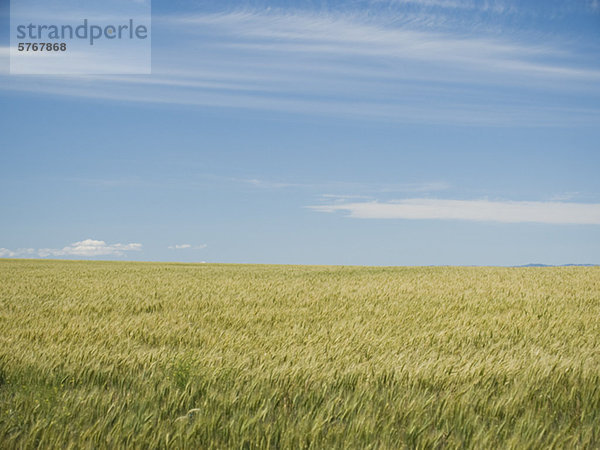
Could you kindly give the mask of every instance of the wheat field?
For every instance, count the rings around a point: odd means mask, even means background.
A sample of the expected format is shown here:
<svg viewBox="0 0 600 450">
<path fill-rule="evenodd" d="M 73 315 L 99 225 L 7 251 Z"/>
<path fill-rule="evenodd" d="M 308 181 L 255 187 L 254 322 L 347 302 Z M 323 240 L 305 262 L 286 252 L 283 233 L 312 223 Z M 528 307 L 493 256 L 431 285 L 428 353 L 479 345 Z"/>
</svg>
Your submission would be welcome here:
<svg viewBox="0 0 600 450">
<path fill-rule="evenodd" d="M 389 268 L 0 260 L 0 447 L 9 448 L 599 448 L 600 441 L 600 268 L 453 268 L 449 267 Z"/>
</svg>

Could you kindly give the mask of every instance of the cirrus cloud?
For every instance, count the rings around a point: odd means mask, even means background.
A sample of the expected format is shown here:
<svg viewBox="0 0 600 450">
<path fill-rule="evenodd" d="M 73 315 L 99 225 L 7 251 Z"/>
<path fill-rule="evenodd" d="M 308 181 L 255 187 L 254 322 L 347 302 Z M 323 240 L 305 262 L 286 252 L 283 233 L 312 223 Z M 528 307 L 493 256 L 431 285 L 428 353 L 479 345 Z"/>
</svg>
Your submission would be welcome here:
<svg viewBox="0 0 600 450">
<path fill-rule="evenodd" d="M 315 211 L 333 213 L 339 211 L 347 212 L 349 217 L 365 219 L 426 219 L 482 221 L 509 223 L 528 223 L 600 225 L 600 204 L 575 203 L 567 202 L 513 201 L 426 199 L 417 199 L 383 202 L 376 201 L 362 202 L 338 203 L 308 207 Z"/>
<path fill-rule="evenodd" d="M 180 250 L 191 249 L 197 250 L 206 248 L 207 246 L 206 244 L 196 245 L 198 246 L 193 246 L 190 244 L 174 244 L 176 245 L 172 245 L 168 246 L 168 249 L 176 250 Z"/>
</svg>

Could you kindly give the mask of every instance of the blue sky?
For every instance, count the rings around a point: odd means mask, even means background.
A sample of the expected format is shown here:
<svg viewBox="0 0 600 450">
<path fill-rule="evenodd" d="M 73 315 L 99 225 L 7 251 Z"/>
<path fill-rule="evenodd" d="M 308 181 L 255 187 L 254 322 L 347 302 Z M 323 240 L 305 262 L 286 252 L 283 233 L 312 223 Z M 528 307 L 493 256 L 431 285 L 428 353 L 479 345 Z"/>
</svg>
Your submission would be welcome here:
<svg viewBox="0 0 600 450">
<path fill-rule="evenodd" d="M 232 2 L 190 1 L 152 2 L 152 75 L 50 76 L 10 75 L 8 68 L 8 4 L 3 0 L 0 57 L 0 257 L 368 265 L 515 265 L 536 262 L 551 264 L 600 262 L 600 3 L 596 1 L 513 1 L 419 0 Z"/>
</svg>

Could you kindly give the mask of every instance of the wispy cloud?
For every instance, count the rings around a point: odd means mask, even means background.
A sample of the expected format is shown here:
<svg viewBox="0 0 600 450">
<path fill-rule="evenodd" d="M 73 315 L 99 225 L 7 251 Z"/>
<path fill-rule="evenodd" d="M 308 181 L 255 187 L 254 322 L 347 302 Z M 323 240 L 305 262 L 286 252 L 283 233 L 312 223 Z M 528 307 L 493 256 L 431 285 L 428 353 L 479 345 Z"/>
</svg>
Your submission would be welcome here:
<svg viewBox="0 0 600 450">
<path fill-rule="evenodd" d="M 124 187 L 128 187 L 139 186 L 143 184 L 143 180 L 138 176 L 131 177 L 125 177 L 109 179 L 110 178 L 93 178 L 71 177 L 66 179 L 66 181 L 74 182 L 82 185 L 89 186 L 105 188 Z"/>
<path fill-rule="evenodd" d="M 458 0 L 371 0 L 372 4 L 405 5 L 413 5 L 430 8 L 431 7 L 449 9 L 470 10 L 475 9 L 485 11 L 504 12 L 508 7 L 507 2 L 495 0 L 482 2 L 480 1 Z"/>
<path fill-rule="evenodd" d="M 424 62 L 429 65 L 444 64 L 451 67 L 464 69 L 466 64 L 472 69 L 498 75 L 509 72 L 517 75 L 538 77 L 544 74 L 554 77 L 583 77 L 597 80 L 600 75 L 600 70 L 582 68 L 578 70 L 568 68 L 574 61 L 568 59 L 568 51 L 548 43 L 531 44 L 524 41 L 504 39 L 483 34 L 466 36 L 462 33 L 436 32 L 404 26 L 394 17 L 367 17 L 355 14 L 291 13 L 262 13 L 245 11 L 222 14 L 213 14 L 170 18 L 172 22 L 190 26 L 190 32 L 207 27 L 230 37 L 222 43 L 226 47 L 233 47 L 286 54 L 292 53 L 323 54 L 338 57 L 344 56 L 381 58 L 391 62 L 395 60 Z M 433 72 L 429 75 L 447 79 L 448 74 L 437 74 Z M 406 73 L 395 71 L 394 77 L 404 77 Z M 498 78 L 494 77 L 495 82 L 503 82 Z"/>
<path fill-rule="evenodd" d="M 508 223 L 522 223 L 526 222 L 556 224 L 575 224 L 600 225 L 600 204 L 559 202 L 512 201 L 466 200 L 427 199 L 417 199 L 402 200 L 391 202 L 380 202 L 376 201 L 366 202 L 334 203 L 325 205 L 309 206 L 312 210 L 326 213 L 345 212 L 352 218 L 369 219 L 428 219 L 482 221 Z"/>
<path fill-rule="evenodd" d="M 66 181 L 85 186 L 108 188 L 134 187 L 143 188 L 177 188 L 194 189 L 200 187 L 204 188 L 208 185 L 233 186 L 246 190 L 250 188 L 260 190 L 289 190 L 321 192 L 326 192 L 322 197 L 354 198 L 365 197 L 371 198 L 371 194 L 380 193 L 424 193 L 444 191 L 452 187 L 449 183 L 442 181 L 404 182 L 361 181 L 313 181 L 302 179 L 285 179 L 271 178 L 253 175 L 243 176 L 229 176 L 218 174 L 192 172 L 189 177 L 182 176 L 178 171 L 174 175 L 168 176 L 160 180 L 140 177 L 112 178 L 88 178 L 76 177 L 60 178 L 61 182 Z"/>
<path fill-rule="evenodd" d="M 357 198 L 372 193 L 417 192 L 430 192 L 443 191 L 451 188 L 451 185 L 442 181 L 418 182 L 398 182 L 394 183 L 376 182 L 342 181 L 313 182 L 293 180 L 278 180 L 250 177 L 227 177 L 215 175 L 204 175 L 205 178 L 211 179 L 217 181 L 240 184 L 267 190 L 289 189 L 331 191 L 321 196 L 324 197 L 334 197 Z M 339 195 L 335 190 L 345 191 Z M 349 195 L 348 191 L 355 191 Z"/>
<path fill-rule="evenodd" d="M 190 244 L 176 244 L 174 245 L 168 246 L 168 249 L 177 250 L 185 250 L 189 249 L 198 250 L 206 248 L 207 246 L 206 244 L 196 245 L 194 246 Z"/>
<path fill-rule="evenodd" d="M 600 67 L 585 54 L 581 54 L 559 41 L 539 38 L 532 43 L 530 36 L 508 33 L 465 32 L 448 28 L 437 30 L 395 15 L 350 12 L 335 14 L 326 12 L 290 10 L 245 10 L 214 14 L 154 17 L 153 26 L 165 36 L 165 47 L 154 46 L 153 76 L 46 77 L 41 84 L 36 78 L 0 76 L 0 89 L 7 89 L 106 99 L 122 102 L 139 102 L 264 110 L 298 114 L 323 115 L 417 123 L 444 123 L 498 125 L 590 125 L 600 120 L 600 109 L 588 101 L 577 101 L 576 95 L 600 96 Z M 470 6 L 469 2 L 455 2 L 457 7 Z M 566 96 L 547 95 L 558 91 L 570 94 Z"/>
<path fill-rule="evenodd" d="M 4 248 L 0 248 L 0 257 L 21 257 L 32 256 L 46 257 L 51 256 L 55 257 L 68 256 L 93 257 L 96 256 L 124 256 L 127 252 L 136 251 L 141 251 L 143 244 L 135 243 L 123 244 L 119 243 L 113 244 L 107 244 L 105 241 L 90 239 L 76 242 L 62 248 L 45 248 L 35 249 L 31 248 L 23 249 L 11 250 Z"/>
<path fill-rule="evenodd" d="M 232 179 L 232 181 L 236 181 L 256 187 L 260 188 L 271 189 L 294 188 L 311 188 L 315 186 L 313 184 L 299 183 L 276 181 L 272 181 L 255 178 L 238 178 L 236 179 Z"/>
<path fill-rule="evenodd" d="M 320 196 L 325 200 L 328 201 L 345 201 L 353 199 L 372 199 L 372 197 L 370 196 L 361 195 L 343 194 L 337 195 L 339 194 L 324 194 Z"/>
<path fill-rule="evenodd" d="M 427 10 L 435 10 L 439 9 L 444 10 L 475 11 L 503 15 L 507 14 L 518 15 L 530 15 L 534 14 L 538 15 L 542 14 L 550 16 L 555 16 L 558 14 L 566 14 L 574 12 L 594 12 L 597 7 L 598 0 L 587 0 L 567 2 L 560 0 L 547 0 L 543 3 L 544 8 L 532 8 L 531 4 L 517 0 L 488 0 L 484 1 L 478 0 L 370 0 L 371 5 L 376 6 L 401 7 L 415 7 Z"/>
</svg>

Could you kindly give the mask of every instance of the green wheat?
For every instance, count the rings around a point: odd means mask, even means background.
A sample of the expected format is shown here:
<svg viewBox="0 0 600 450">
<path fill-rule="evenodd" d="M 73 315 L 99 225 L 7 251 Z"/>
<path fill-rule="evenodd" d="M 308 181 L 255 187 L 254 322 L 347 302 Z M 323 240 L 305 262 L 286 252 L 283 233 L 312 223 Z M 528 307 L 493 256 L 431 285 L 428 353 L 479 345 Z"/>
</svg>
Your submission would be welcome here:
<svg viewBox="0 0 600 450">
<path fill-rule="evenodd" d="M 0 260 L 0 448 L 274 448 L 600 448 L 600 268 L 369 268 Z"/>
</svg>

